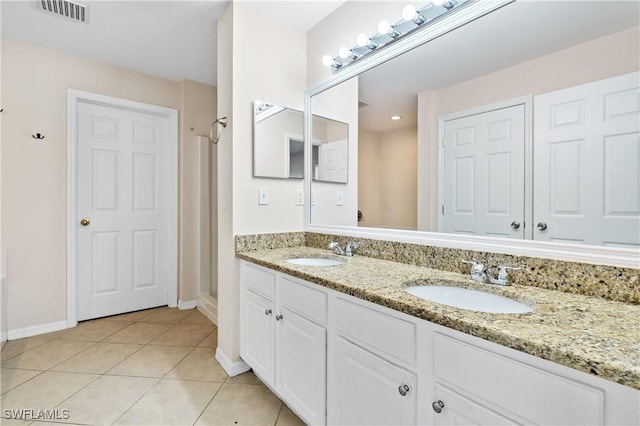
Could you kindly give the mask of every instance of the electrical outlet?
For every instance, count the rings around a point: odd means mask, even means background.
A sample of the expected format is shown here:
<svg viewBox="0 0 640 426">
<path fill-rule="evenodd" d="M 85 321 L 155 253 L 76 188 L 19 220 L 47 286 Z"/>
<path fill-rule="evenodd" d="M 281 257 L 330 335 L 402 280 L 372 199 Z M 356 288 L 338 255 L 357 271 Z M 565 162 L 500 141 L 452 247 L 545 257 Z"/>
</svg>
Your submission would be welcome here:
<svg viewBox="0 0 640 426">
<path fill-rule="evenodd" d="M 336 194 L 336 205 L 339 206 L 343 206 L 343 192 L 341 191 L 337 191 Z"/>
<path fill-rule="evenodd" d="M 266 187 L 259 187 L 259 197 L 258 204 L 261 205 L 268 205 L 269 203 L 269 189 Z"/>
<path fill-rule="evenodd" d="M 304 204 L 304 190 L 300 189 L 297 189 L 296 192 L 296 205 L 299 206 L 303 206 Z"/>
</svg>

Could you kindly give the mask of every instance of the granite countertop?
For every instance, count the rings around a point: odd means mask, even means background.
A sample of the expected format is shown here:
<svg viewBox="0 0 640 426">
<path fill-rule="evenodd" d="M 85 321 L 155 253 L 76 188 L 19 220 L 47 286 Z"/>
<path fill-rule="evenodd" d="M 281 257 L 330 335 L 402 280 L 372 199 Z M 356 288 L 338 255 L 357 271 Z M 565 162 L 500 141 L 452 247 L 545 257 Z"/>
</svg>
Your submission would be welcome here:
<svg viewBox="0 0 640 426">
<path fill-rule="evenodd" d="M 288 263 L 286 259 L 300 257 L 338 257 L 328 250 L 300 246 L 296 247 L 238 252 L 237 257 L 383 306 L 545 359 L 640 390 L 640 306 L 529 286 L 516 285 L 505 287 L 474 282 L 461 274 L 361 256 L 346 257 L 338 256 L 347 263 L 330 267 L 305 266 Z M 535 312 L 524 314 L 493 314 L 460 309 L 424 300 L 402 290 L 407 283 L 431 282 L 479 289 L 507 296 L 536 307 Z"/>
</svg>

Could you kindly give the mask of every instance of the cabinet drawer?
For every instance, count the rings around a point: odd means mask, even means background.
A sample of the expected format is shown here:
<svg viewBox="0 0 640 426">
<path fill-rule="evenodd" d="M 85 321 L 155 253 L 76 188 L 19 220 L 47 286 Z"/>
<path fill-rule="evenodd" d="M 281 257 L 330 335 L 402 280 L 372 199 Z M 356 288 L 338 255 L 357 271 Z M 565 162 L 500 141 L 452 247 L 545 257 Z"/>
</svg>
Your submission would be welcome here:
<svg viewBox="0 0 640 426">
<path fill-rule="evenodd" d="M 416 324 L 393 317 L 337 297 L 335 311 L 335 327 L 338 332 L 344 335 L 368 348 L 372 349 L 385 358 L 410 365 L 415 365 L 416 351 Z"/>
<path fill-rule="evenodd" d="M 461 425 L 468 425 L 475 424 L 480 425 L 509 426 L 519 424 L 515 420 L 505 417 L 498 413 L 479 404 L 472 399 L 465 398 L 458 393 L 436 382 L 435 387 L 435 393 L 438 399 L 446 402 L 440 413 L 433 411 L 433 420 L 432 424 L 436 426 Z"/>
<path fill-rule="evenodd" d="M 275 291 L 276 273 L 245 262 L 241 262 L 240 281 L 243 284 L 245 288 L 262 295 L 272 300 L 275 298 Z"/>
<path fill-rule="evenodd" d="M 504 357 L 500 355 L 441 334 L 434 333 L 434 373 L 438 380 L 453 385 L 474 400 L 483 400 L 509 412 L 515 413 L 527 423 L 542 424 L 604 424 L 604 391 Z"/>
<path fill-rule="evenodd" d="M 314 289 L 285 276 L 281 276 L 278 285 L 278 298 L 281 304 L 307 318 L 324 325 L 327 320 L 327 294 L 323 291 Z"/>
</svg>

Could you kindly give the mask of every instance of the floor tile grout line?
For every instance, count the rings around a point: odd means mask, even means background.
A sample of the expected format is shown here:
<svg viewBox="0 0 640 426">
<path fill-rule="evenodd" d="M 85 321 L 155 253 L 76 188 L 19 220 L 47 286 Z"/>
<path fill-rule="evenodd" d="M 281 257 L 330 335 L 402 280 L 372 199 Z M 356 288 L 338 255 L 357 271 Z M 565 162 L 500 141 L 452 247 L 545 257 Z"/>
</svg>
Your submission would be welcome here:
<svg viewBox="0 0 640 426">
<path fill-rule="evenodd" d="M 273 426 L 276 426 L 280 417 L 281 414 L 284 407 L 284 403 L 282 403 L 278 412 L 278 414 L 274 423 Z"/>
<path fill-rule="evenodd" d="M 39 376 L 48 371 L 49 370 L 28 370 L 31 371 L 40 371 L 40 373 L 39 373 L 22 383 L 4 392 L 0 388 L 0 397 L 9 392 L 29 382 Z"/>
<path fill-rule="evenodd" d="M 218 388 L 214 393 L 202 410 L 196 419 L 192 424 L 192 426 L 195 426 L 198 422 L 204 413 L 211 404 L 220 391 L 223 387 L 225 385 L 226 381 L 222 382 Z"/>
<path fill-rule="evenodd" d="M 128 412 L 145 396 L 153 389 L 162 381 L 162 378 L 155 378 L 157 379 L 155 383 L 137 399 L 114 421 L 110 425 L 114 425 Z M 132 376 L 128 376 L 126 377 L 130 377 Z"/>
<path fill-rule="evenodd" d="M 45 341 L 34 347 L 19 353 L 15 355 L 10 358 L 4 359 L 2 359 L 1 353 L 5 351 L 4 346 L 2 351 L 0 351 L 0 367 L 6 361 L 10 360 L 14 358 L 38 347 L 49 342 L 50 341 Z M 7 343 L 9 342 L 8 340 Z"/>
</svg>

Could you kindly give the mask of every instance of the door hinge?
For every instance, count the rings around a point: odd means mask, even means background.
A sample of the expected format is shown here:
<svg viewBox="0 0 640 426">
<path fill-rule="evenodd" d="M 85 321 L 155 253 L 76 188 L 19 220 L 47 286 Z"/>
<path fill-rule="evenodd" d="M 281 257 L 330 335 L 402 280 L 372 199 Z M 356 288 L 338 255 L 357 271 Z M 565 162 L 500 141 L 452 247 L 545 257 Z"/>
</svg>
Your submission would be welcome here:
<svg viewBox="0 0 640 426">
<path fill-rule="evenodd" d="M 445 207 L 443 204 L 441 207 L 441 212 L 443 216 L 445 213 Z"/>
</svg>

